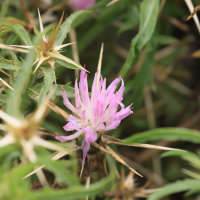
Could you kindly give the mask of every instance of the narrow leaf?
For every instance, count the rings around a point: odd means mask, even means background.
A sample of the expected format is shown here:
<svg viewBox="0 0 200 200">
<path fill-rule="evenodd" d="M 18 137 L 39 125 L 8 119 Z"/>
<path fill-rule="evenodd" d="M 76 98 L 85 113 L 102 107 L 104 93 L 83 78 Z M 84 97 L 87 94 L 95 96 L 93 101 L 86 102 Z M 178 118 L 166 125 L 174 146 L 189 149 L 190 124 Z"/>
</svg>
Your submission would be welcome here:
<svg viewBox="0 0 200 200">
<path fill-rule="evenodd" d="M 71 69 L 75 69 L 82 70 L 80 68 L 72 64 L 71 64 L 59 59 L 55 59 L 55 63 L 56 63 L 64 67 Z"/>
<path fill-rule="evenodd" d="M 44 74 L 44 81 L 45 83 L 40 92 L 40 94 L 38 104 L 40 105 L 44 100 L 46 96 L 48 91 L 51 89 L 52 89 L 53 85 L 53 83 L 56 79 L 55 74 L 55 69 L 45 67 L 41 67 L 42 70 Z"/>
<path fill-rule="evenodd" d="M 193 130 L 184 128 L 160 128 L 156 129 L 153 129 L 145 132 L 139 133 L 129 137 L 124 140 L 125 143 L 133 143 L 131 142 L 143 143 L 149 141 L 165 140 L 174 141 L 178 140 L 191 142 L 196 143 L 200 143 L 200 131 Z"/>
<path fill-rule="evenodd" d="M 124 65 L 122 67 L 119 73 L 120 76 L 125 77 L 125 76 L 128 72 L 137 62 L 139 58 L 139 52 L 143 47 L 150 39 L 155 29 L 159 7 L 159 0 L 153 0 L 151 1 L 147 0 L 143 0 L 140 7 L 140 19 L 141 25 L 140 23 L 139 33 L 132 39 L 131 46 L 129 53 Z"/>
<path fill-rule="evenodd" d="M 114 177 L 114 173 L 109 173 L 111 174 L 107 177 L 103 179 L 102 179 L 96 183 L 90 185 L 90 187 L 86 189 L 85 186 L 79 186 L 71 187 L 66 189 L 54 190 L 48 190 L 35 193 L 34 194 L 35 198 L 39 200 L 47 199 L 49 200 L 53 200 L 57 199 L 62 200 L 66 200 L 66 198 L 72 200 L 82 199 L 86 197 L 88 195 L 91 197 L 93 197 L 99 194 L 102 194 L 103 191 L 106 191 L 113 180 L 115 176 Z"/>
<path fill-rule="evenodd" d="M 6 26 L 8 27 L 16 33 L 26 45 L 31 46 L 32 46 L 32 44 L 29 36 L 26 31 L 24 27 L 19 24 L 11 25 L 6 24 L 2 24 L 2 26 Z"/>
<path fill-rule="evenodd" d="M 188 190 L 192 190 L 196 189 L 200 190 L 200 180 L 190 179 L 184 179 L 186 180 L 176 181 L 178 182 L 168 184 L 163 187 L 152 194 L 148 197 L 148 200 L 159 200 L 164 197 L 169 195 L 172 194 Z"/>
<path fill-rule="evenodd" d="M 82 14 L 85 13 L 91 13 L 91 11 L 78 11 L 74 13 L 67 19 L 66 20 L 60 27 L 60 31 L 59 31 L 54 44 L 55 47 L 62 44 L 64 40 L 65 39 L 68 32 L 70 31 L 71 27 L 72 24 L 74 20 Z"/>
</svg>

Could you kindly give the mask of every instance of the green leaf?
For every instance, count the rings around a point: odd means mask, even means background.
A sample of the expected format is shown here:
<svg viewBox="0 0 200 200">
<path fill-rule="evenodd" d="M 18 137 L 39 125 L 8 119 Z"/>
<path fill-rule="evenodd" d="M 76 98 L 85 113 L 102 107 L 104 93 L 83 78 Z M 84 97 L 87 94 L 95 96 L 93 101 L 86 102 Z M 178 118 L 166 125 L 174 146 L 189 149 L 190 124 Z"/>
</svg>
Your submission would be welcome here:
<svg viewBox="0 0 200 200">
<path fill-rule="evenodd" d="M 126 88 L 126 93 L 133 89 L 134 87 L 133 97 L 130 99 L 134 102 L 134 106 L 136 106 L 140 103 L 143 96 L 143 92 L 146 85 L 152 82 L 154 78 L 152 70 L 154 62 L 154 55 L 156 47 L 155 46 L 153 43 L 153 41 L 150 41 L 147 46 L 145 58 L 141 66 L 141 68 L 134 79 L 129 82 Z"/>
<path fill-rule="evenodd" d="M 164 197 L 169 195 L 172 194 L 188 190 L 200 190 L 200 180 L 190 179 L 184 179 L 186 180 L 176 181 L 178 182 L 168 184 L 163 187 L 152 194 L 148 197 L 148 200 L 159 200 Z"/>
<path fill-rule="evenodd" d="M 126 60 L 119 73 L 119 76 L 123 77 L 121 78 L 125 77 L 125 76 L 128 72 L 130 68 L 134 66 L 138 61 L 139 59 L 140 53 L 136 45 L 139 37 L 139 34 L 137 35 L 133 38 L 131 42 L 131 46 L 129 51 L 128 56 L 126 59 Z"/>
<path fill-rule="evenodd" d="M 33 49 L 31 49 L 29 53 L 27 55 L 24 62 L 23 62 L 21 71 L 17 77 L 17 79 L 14 84 L 13 89 L 14 87 L 14 91 L 10 91 L 9 94 L 9 96 L 6 107 L 6 112 L 10 115 L 17 118 L 22 118 L 22 114 L 20 110 L 20 107 L 22 95 L 32 72 L 32 65 L 35 59 L 35 50 Z M 36 44 L 41 40 L 42 36 L 42 33 L 38 34 L 40 35 L 35 36 L 33 45 L 34 44 Z M 49 27 L 45 28 L 44 32 L 46 32 L 51 29 L 51 26 L 47 26 Z"/>
<path fill-rule="evenodd" d="M 92 15 L 93 12 L 90 10 L 83 10 L 86 11 L 81 13 L 81 15 L 80 13 L 78 17 L 76 17 L 71 25 L 71 28 L 75 28 L 76 27 L 82 23 L 88 18 Z"/>
<path fill-rule="evenodd" d="M 66 37 L 67 33 L 70 31 L 72 23 L 73 23 L 75 19 L 84 13 L 91 13 L 91 11 L 78 11 L 70 15 L 70 17 L 66 19 L 66 20 L 60 27 L 60 29 L 56 38 L 56 40 L 54 46 L 56 46 L 61 45 Z"/>
<path fill-rule="evenodd" d="M 73 89 L 75 88 L 68 86 L 72 83 L 70 82 L 65 85 L 56 84 L 56 86 L 54 83 L 52 88 L 56 90 L 55 91 L 52 97 L 50 98 L 53 100 L 58 96 L 62 96 L 62 87 L 63 87 L 67 94 L 68 98 L 70 98 L 74 97 L 75 93 L 75 89 Z M 40 93 L 42 87 L 43 89 L 44 85 L 44 82 L 40 83 L 37 84 L 33 86 L 35 87 L 32 88 L 35 92 Z M 34 96 L 38 96 L 36 95 L 34 94 Z"/>
<path fill-rule="evenodd" d="M 0 94 L 0 101 L 2 106 L 4 103 L 6 103 L 7 99 L 7 95 L 5 94 Z"/>
<path fill-rule="evenodd" d="M 157 18 L 159 7 L 159 0 L 153 0 L 151 1 L 147 0 L 143 0 L 140 6 L 140 19 L 141 25 L 140 23 L 139 33 L 132 39 L 131 46 L 129 53 L 124 65 L 122 67 L 119 73 L 119 76 L 125 77 L 125 76 L 128 72 L 137 62 L 139 58 L 139 52 L 143 47 L 150 39 L 152 36 L 155 29 Z"/>
<path fill-rule="evenodd" d="M 71 64 L 59 59 L 55 59 L 55 63 L 56 63 L 67 68 L 72 69 L 76 69 L 80 70 L 81 69 L 76 66 Z M 81 64 L 80 66 L 82 67 Z M 77 62 L 77 64 L 78 64 L 78 63 Z"/>
<path fill-rule="evenodd" d="M 27 82 L 32 71 L 32 69 L 31 67 L 35 57 L 35 51 L 32 49 L 28 55 L 27 55 L 25 60 L 22 65 L 22 68 L 14 85 L 14 91 L 10 91 L 10 92 L 6 108 L 7 113 L 14 117 L 19 118 L 23 117 L 22 116 L 20 109 L 21 99 L 25 86 Z M 12 100 L 15 99 L 14 101 Z"/>
<path fill-rule="evenodd" d="M 18 60 L 17 56 L 16 55 L 13 51 L 10 51 L 13 61 L 14 61 L 14 65 L 18 66 L 17 67 L 17 68 L 14 73 L 14 78 L 16 78 L 18 76 L 19 72 L 21 69 L 22 62 Z"/>
<path fill-rule="evenodd" d="M 166 151 L 168 152 L 164 152 L 161 156 L 163 159 L 163 157 L 174 156 L 179 156 L 183 159 L 191 163 L 199 168 L 200 166 L 200 158 L 199 156 L 195 154 L 190 152 L 172 151 Z"/>
<path fill-rule="evenodd" d="M 19 61 L 16 55 L 13 51 L 10 51 L 10 53 L 15 64 L 20 65 L 21 65 L 21 61 Z"/>
<path fill-rule="evenodd" d="M 28 180 L 24 180 L 22 181 L 23 176 L 24 176 L 29 172 L 33 170 L 33 165 L 31 164 L 28 164 L 24 165 L 18 165 L 18 167 L 13 168 L 10 172 L 1 171 L 0 184 L 0 199 L 11 200 L 19 200 L 17 199 L 23 200 L 30 199 L 29 196 L 30 187 L 29 182 Z"/>
<path fill-rule="evenodd" d="M 73 155 L 70 155 L 70 160 L 51 160 L 51 156 L 49 152 L 46 151 L 45 152 L 43 148 L 38 148 L 37 146 L 37 153 L 38 165 L 45 165 L 45 169 L 49 170 L 50 171 L 55 175 L 56 181 L 59 184 L 66 184 L 71 187 L 73 186 L 77 186 L 79 183 L 77 175 L 77 171 L 75 169 L 75 165 L 77 165 L 77 163 Z"/>
<path fill-rule="evenodd" d="M 11 35 L 9 35 L 7 39 L 5 44 L 7 45 L 11 45 L 15 43 L 18 39 L 18 36 L 15 35 L 15 37 L 12 33 Z M 7 55 L 8 50 L 6 49 L 2 49 L 1 52 L 1 56 L 4 57 L 5 57 L 6 53 Z"/>
<path fill-rule="evenodd" d="M 122 0 L 124 1 L 119 1 L 114 4 L 111 6 L 107 7 L 104 11 L 105 12 L 100 12 L 100 14 L 98 17 L 98 21 L 94 22 L 96 23 L 90 27 L 92 28 L 90 28 L 84 32 L 80 42 L 78 45 L 79 51 L 79 53 L 83 52 L 83 51 L 87 46 L 93 42 L 94 42 L 95 38 L 103 33 L 103 32 L 109 25 L 113 23 L 113 19 L 114 21 L 123 11 L 126 7 L 130 5 L 130 2 L 134 2 L 131 0 Z M 97 5 L 96 5 L 90 10 L 94 10 L 98 8 L 98 6 L 99 5 L 100 6 L 104 7 L 105 5 L 106 4 L 110 2 L 102 0 L 96 3 L 99 4 Z"/>
<path fill-rule="evenodd" d="M 4 24 L 0 25 L 2 26 L 6 26 L 8 27 L 16 33 L 27 46 L 32 46 L 32 44 L 29 36 L 26 31 L 24 27 L 19 24 L 12 25 Z"/>
<path fill-rule="evenodd" d="M 4 30 L 0 32 L 0 38 L 1 38 L 5 35 L 11 31 L 8 30 Z"/>
<path fill-rule="evenodd" d="M 60 184 L 64 183 L 71 187 L 77 185 L 78 185 L 78 178 L 74 174 L 70 172 L 70 169 L 67 170 L 66 167 L 68 166 L 72 166 L 72 161 L 58 161 L 46 160 L 46 161 L 42 163 L 44 163 L 46 167 L 45 168 L 52 172 L 53 172 L 56 177 L 57 182 Z"/>
<path fill-rule="evenodd" d="M 136 26 L 139 25 L 140 19 L 139 7 L 137 3 L 136 5 L 134 5 L 129 8 L 128 9 L 126 16 L 126 18 L 127 18 L 125 23 L 122 25 L 118 31 L 118 34 L 120 34 L 125 31 L 132 29 Z"/>
<path fill-rule="evenodd" d="M 141 11 L 140 20 L 139 36 L 138 43 L 137 42 L 138 49 L 142 49 L 143 47 L 149 40 L 153 34 L 156 25 L 159 8 L 159 0 L 150 0 L 152 1 L 147 0 L 143 0 L 140 6 L 140 13 Z"/>
<path fill-rule="evenodd" d="M 0 63 L 10 64 L 14 64 L 14 62 L 15 61 L 6 59 L 3 57 L 0 58 Z"/>
<path fill-rule="evenodd" d="M 40 93 L 41 90 L 45 83 L 44 82 L 44 81 L 40 83 L 37 83 L 37 84 L 32 87 L 34 88 L 32 88 L 35 92 Z M 33 94 L 34 96 L 38 96 L 34 93 Z"/>
<path fill-rule="evenodd" d="M 68 98 L 74 97 L 75 93 L 75 89 L 74 88 L 69 86 L 71 83 L 70 82 L 65 85 L 63 85 L 57 84 L 57 88 L 56 86 L 53 87 L 56 87 L 56 90 L 54 94 L 56 96 L 62 96 L 62 86 L 65 91 L 66 91 Z"/>
<path fill-rule="evenodd" d="M 42 72 L 43 70 L 44 76 L 44 81 L 45 83 L 40 92 L 38 103 L 40 105 L 44 100 L 47 95 L 47 92 L 51 89 L 53 88 L 53 83 L 56 79 L 55 74 L 55 69 L 45 67 L 41 67 Z"/>
<path fill-rule="evenodd" d="M 192 157 L 196 159 L 200 159 L 199 158 L 196 154 L 190 152 L 176 151 L 168 151 L 164 152 L 161 156 L 162 158 L 170 156 L 179 156 L 183 157 L 187 156 Z"/>
<path fill-rule="evenodd" d="M 2 63 L 0 63 L 0 69 L 11 70 L 15 70 L 18 68 L 14 65 Z"/>
<path fill-rule="evenodd" d="M 168 35 L 155 34 L 154 37 L 157 43 L 163 45 L 169 44 L 180 41 L 176 38 L 172 36 Z"/>
<path fill-rule="evenodd" d="M 28 103 L 29 103 L 32 92 L 29 88 L 32 88 L 33 85 L 36 77 L 37 77 L 37 74 L 35 73 L 31 76 L 30 77 L 28 81 L 27 86 L 23 95 L 21 103 L 21 112 L 24 113 L 24 112 L 27 107 Z"/>
<path fill-rule="evenodd" d="M 144 143 L 148 141 L 167 140 L 171 141 L 175 141 L 178 140 L 191 142 L 196 143 L 200 143 L 200 131 L 193 130 L 184 128 L 157 128 L 159 129 L 154 129 L 140 133 L 134 135 L 129 137 L 124 140 L 125 143 Z"/>
<path fill-rule="evenodd" d="M 79 186 L 71 187 L 66 189 L 54 190 L 48 190 L 36 193 L 35 194 L 35 198 L 38 200 L 48 199 L 49 200 L 66 200 L 66 196 L 68 200 L 76 200 L 80 198 L 83 199 L 84 199 L 88 194 L 90 198 L 99 195 L 97 194 L 102 194 L 102 192 L 108 190 L 110 184 L 114 178 L 115 177 L 114 173 L 109 173 L 111 174 L 107 177 L 101 180 L 96 183 L 90 185 L 90 187 L 86 189 L 85 186 Z"/>
</svg>

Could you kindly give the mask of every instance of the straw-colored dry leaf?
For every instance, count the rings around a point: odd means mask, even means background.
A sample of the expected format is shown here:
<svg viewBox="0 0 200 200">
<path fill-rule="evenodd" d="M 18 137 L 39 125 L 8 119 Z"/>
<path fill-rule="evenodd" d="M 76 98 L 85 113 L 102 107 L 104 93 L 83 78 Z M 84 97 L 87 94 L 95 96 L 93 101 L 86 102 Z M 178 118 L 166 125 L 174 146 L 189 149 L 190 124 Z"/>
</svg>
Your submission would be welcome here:
<svg viewBox="0 0 200 200">
<path fill-rule="evenodd" d="M 132 168 L 123 160 L 106 144 L 104 143 L 103 145 L 105 146 L 102 146 L 96 143 L 97 142 L 92 142 L 91 145 L 99 149 L 113 157 L 113 158 L 125 166 L 130 170 L 132 171 L 136 174 L 142 177 L 142 175 L 140 174 Z"/>
<path fill-rule="evenodd" d="M 183 150 L 172 148 L 160 146 L 148 144 L 134 143 L 123 143 L 123 140 L 117 139 L 111 136 L 107 135 L 103 134 L 105 135 L 102 135 L 102 141 L 106 143 L 107 144 L 115 144 L 127 146 L 141 147 L 146 148 L 155 149 L 166 150 L 170 150 L 183 151 L 185 150 Z"/>
</svg>

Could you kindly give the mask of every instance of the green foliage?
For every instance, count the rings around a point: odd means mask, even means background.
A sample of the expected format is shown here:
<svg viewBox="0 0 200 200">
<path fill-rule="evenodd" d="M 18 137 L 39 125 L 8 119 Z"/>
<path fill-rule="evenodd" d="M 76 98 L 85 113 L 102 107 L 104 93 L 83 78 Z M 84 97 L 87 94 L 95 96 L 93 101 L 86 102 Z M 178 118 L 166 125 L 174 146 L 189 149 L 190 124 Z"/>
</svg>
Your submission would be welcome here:
<svg viewBox="0 0 200 200">
<path fill-rule="evenodd" d="M 32 44 L 31 40 L 26 31 L 24 27 L 19 24 L 11 25 L 5 24 L 0 25 L 2 26 L 6 26 L 8 27 L 17 34 L 24 43 L 28 46 L 32 46 Z"/>
<path fill-rule="evenodd" d="M 54 87 L 56 87 L 56 90 L 54 94 L 55 96 L 59 96 L 62 95 L 62 88 L 63 87 L 63 88 L 66 92 L 69 98 L 74 97 L 75 93 L 75 89 L 74 88 L 69 86 L 71 84 L 69 83 L 65 84 L 67 85 L 62 85 L 62 86 L 61 88 L 61 85 L 59 84 L 58 84 Z"/>
<path fill-rule="evenodd" d="M 142 133 L 134 134 L 134 135 L 129 137 L 124 140 L 125 143 L 135 143 L 133 142 L 140 143 L 144 143 L 148 141 L 167 140 L 174 141 L 179 140 L 183 141 L 187 141 L 195 143 L 200 143 L 200 132 L 195 130 L 188 129 L 182 128 L 156 128 L 158 129 L 153 129 Z"/>
<path fill-rule="evenodd" d="M 120 75 L 123 77 L 127 74 L 131 67 L 132 67 L 138 62 L 140 54 L 139 53 L 139 52 L 143 47 L 150 39 L 154 32 L 157 19 L 158 12 L 159 8 L 159 2 L 160 1 L 156 0 L 151 1 L 145 0 L 141 3 L 140 10 L 140 24 L 139 33 L 132 39 L 131 43 L 131 47 L 127 58 L 126 61 L 120 71 L 119 74 Z"/>
<path fill-rule="evenodd" d="M 41 67 L 42 71 L 44 74 L 44 85 L 41 90 L 40 93 L 38 104 L 41 104 L 44 100 L 47 95 L 47 93 L 51 88 L 52 90 L 53 84 L 53 82 L 57 81 L 56 80 L 55 73 L 55 69 L 43 67 Z"/>
<path fill-rule="evenodd" d="M 70 31 L 71 27 L 72 24 L 75 19 L 79 17 L 82 17 L 83 13 L 85 16 L 85 14 L 87 15 L 91 13 L 90 11 L 78 11 L 76 12 L 71 15 L 70 16 L 65 22 L 61 25 L 60 30 L 58 33 L 57 38 L 56 36 L 55 46 L 61 45 L 66 37 L 67 33 Z"/>
<path fill-rule="evenodd" d="M 81 69 L 76 66 L 71 64 L 59 59 L 55 59 L 55 63 L 59 64 L 61 66 L 71 69 L 76 69 L 80 70 Z"/>
<path fill-rule="evenodd" d="M 174 183 L 168 184 L 163 187 L 154 193 L 149 196 L 148 199 L 149 200 L 158 200 L 166 196 L 171 194 L 180 192 L 188 190 L 195 190 L 200 191 L 200 181 L 198 180 L 190 179 L 186 179 L 182 181 L 178 181 Z"/>
<path fill-rule="evenodd" d="M 164 45 L 176 42 L 178 42 L 178 39 L 174 37 L 167 35 L 155 34 L 155 39 L 158 44 Z"/>
<path fill-rule="evenodd" d="M 22 69 L 19 74 L 14 86 L 14 91 L 10 91 L 10 95 L 8 99 L 8 102 L 6 107 L 7 113 L 13 116 L 13 117 L 20 118 L 22 117 L 20 110 L 20 106 L 22 94 L 24 90 L 25 85 L 27 82 L 27 77 L 28 79 L 30 75 L 32 71 L 32 70 L 31 66 L 34 61 L 35 51 L 33 50 L 31 50 L 29 54 L 27 56 L 22 66 Z M 12 100 L 15 99 L 15 101 Z"/>
<path fill-rule="evenodd" d="M 35 193 L 35 198 L 37 198 L 39 200 L 45 199 L 54 200 L 56 197 L 58 200 L 62 200 L 66 199 L 66 197 L 71 200 L 79 199 L 82 198 L 86 198 L 87 194 L 88 195 L 91 197 L 93 197 L 100 193 L 101 193 L 106 190 L 110 185 L 110 184 L 114 177 L 114 173 L 112 173 L 106 178 L 105 178 L 98 182 L 91 185 L 90 186 L 90 187 L 86 189 L 84 186 L 77 186 L 67 189 L 55 190 L 53 191 L 49 190 L 49 189 L 43 192 L 41 192 Z"/>
<path fill-rule="evenodd" d="M 189 152 L 181 152 L 170 151 L 163 153 L 161 157 L 164 158 L 164 157 L 173 156 L 179 156 L 183 159 L 189 162 L 193 165 L 197 167 L 198 168 L 200 168 L 200 157 L 197 155 L 193 153 Z"/>
<path fill-rule="evenodd" d="M 154 60 L 155 46 L 154 41 L 150 41 L 146 48 L 146 55 L 143 62 L 140 70 L 135 78 L 131 81 L 130 81 L 128 86 L 126 92 L 130 91 L 133 87 L 133 86 L 137 86 L 134 91 L 132 99 L 134 100 L 134 105 L 136 105 L 137 106 L 141 101 L 143 94 L 144 89 L 146 85 L 152 83 L 154 78 L 153 75 L 152 70 L 154 62 Z"/>
</svg>

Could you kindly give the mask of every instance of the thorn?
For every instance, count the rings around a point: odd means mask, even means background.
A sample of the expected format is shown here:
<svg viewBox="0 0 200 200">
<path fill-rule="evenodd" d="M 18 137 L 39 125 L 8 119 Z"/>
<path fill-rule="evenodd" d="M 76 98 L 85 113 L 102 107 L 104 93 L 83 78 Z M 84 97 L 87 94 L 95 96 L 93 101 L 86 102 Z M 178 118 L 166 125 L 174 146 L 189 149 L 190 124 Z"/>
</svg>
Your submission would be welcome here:
<svg viewBox="0 0 200 200">
<path fill-rule="evenodd" d="M 98 86 L 100 78 L 102 64 L 103 50 L 104 44 L 102 43 L 100 54 L 99 59 L 97 70 L 98 72 L 97 79 L 97 83 L 96 88 L 97 90 Z"/>
</svg>

